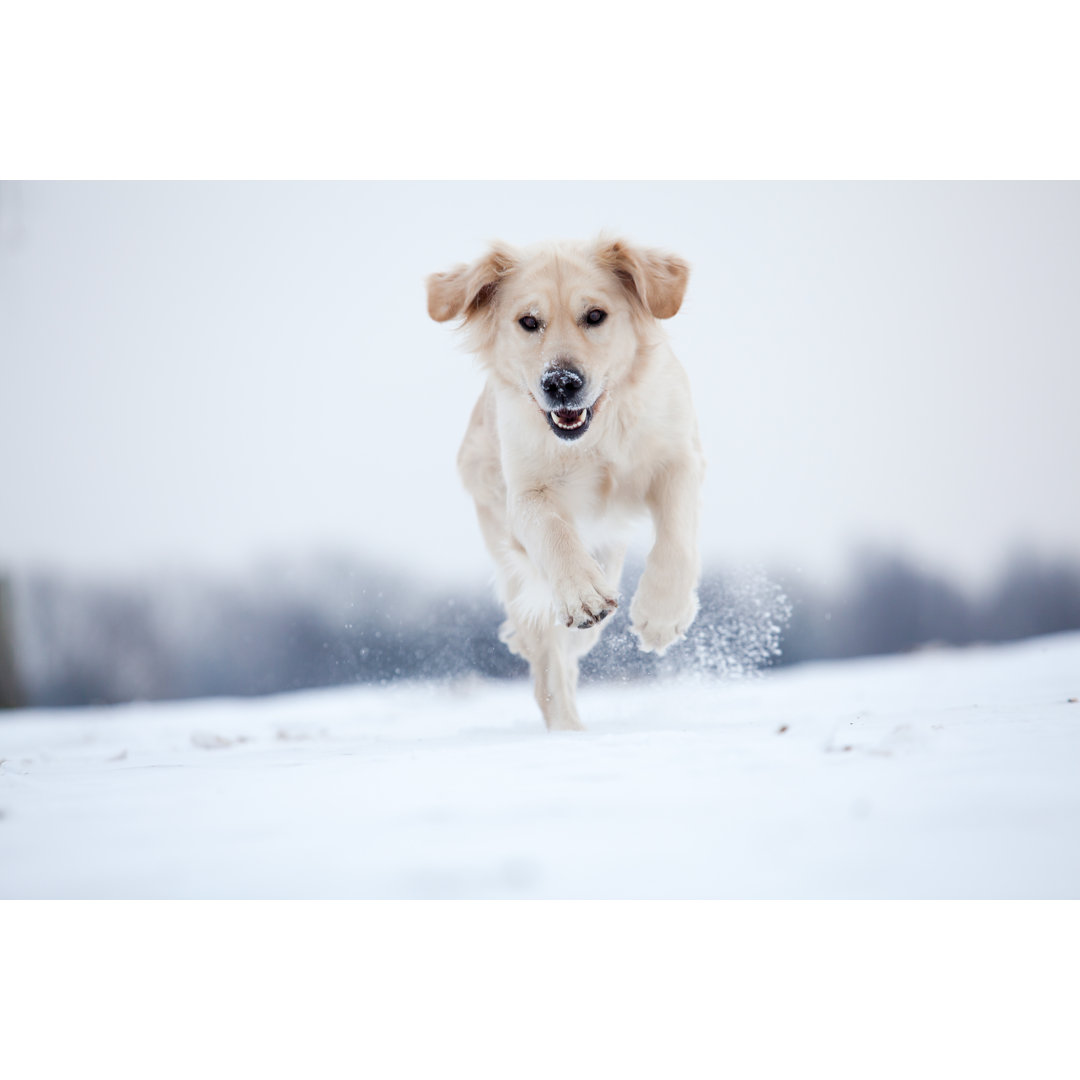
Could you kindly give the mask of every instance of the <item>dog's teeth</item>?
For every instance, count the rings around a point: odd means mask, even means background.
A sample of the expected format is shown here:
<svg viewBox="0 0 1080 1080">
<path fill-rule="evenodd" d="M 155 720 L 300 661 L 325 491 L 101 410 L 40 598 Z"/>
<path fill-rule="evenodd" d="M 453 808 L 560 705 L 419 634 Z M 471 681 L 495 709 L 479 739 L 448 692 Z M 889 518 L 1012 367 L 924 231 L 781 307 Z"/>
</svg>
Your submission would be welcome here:
<svg viewBox="0 0 1080 1080">
<path fill-rule="evenodd" d="M 570 422 L 562 420 L 554 411 L 551 415 L 556 425 L 565 430 L 573 430 L 583 425 L 588 416 L 588 410 L 580 410 L 576 420 Z"/>
</svg>

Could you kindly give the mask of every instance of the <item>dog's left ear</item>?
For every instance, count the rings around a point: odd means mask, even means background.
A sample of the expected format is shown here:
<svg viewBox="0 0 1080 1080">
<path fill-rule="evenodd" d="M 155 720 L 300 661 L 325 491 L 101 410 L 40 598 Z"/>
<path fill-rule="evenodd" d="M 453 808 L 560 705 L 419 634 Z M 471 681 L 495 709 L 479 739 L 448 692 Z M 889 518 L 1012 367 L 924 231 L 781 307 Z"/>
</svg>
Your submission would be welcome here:
<svg viewBox="0 0 1080 1080">
<path fill-rule="evenodd" d="M 621 240 L 603 241 L 598 246 L 597 258 L 613 272 L 633 299 L 655 318 L 664 319 L 673 317 L 681 307 L 691 269 L 686 261 L 677 256 L 654 249 L 637 248 Z"/>
<path fill-rule="evenodd" d="M 500 280 L 516 263 L 515 253 L 506 245 L 495 243 L 487 254 L 472 264 L 460 264 L 448 272 L 431 274 L 427 279 L 428 314 L 436 321 L 443 322 L 462 315 L 467 320 L 489 308 L 495 297 Z"/>
</svg>

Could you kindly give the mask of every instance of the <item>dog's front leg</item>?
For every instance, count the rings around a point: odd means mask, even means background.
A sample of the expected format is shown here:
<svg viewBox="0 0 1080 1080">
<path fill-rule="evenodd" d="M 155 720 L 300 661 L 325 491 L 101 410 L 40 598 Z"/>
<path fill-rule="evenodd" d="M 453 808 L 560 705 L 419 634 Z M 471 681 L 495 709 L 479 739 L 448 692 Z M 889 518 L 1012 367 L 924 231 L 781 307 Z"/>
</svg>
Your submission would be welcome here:
<svg viewBox="0 0 1080 1080">
<path fill-rule="evenodd" d="M 617 595 L 598 564 L 588 553 L 553 492 L 545 487 L 537 487 L 512 496 L 510 502 L 513 530 L 533 563 L 550 586 L 557 620 L 568 627 L 587 628 L 601 621 L 617 607 Z"/>
<path fill-rule="evenodd" d="M 646 498 L 654 523 L 656 536 L 631 607 L 631 630 L 637 636 L 641 650 L 663 653 L 671 644 L 685 635 L 697 612 L 698 606 L 696 591 L 700 570 L 697 538 L 702 467 L 699 461 L 690 458 L 677 464 L 665 467 L 653 480 Z"/>
</svg>

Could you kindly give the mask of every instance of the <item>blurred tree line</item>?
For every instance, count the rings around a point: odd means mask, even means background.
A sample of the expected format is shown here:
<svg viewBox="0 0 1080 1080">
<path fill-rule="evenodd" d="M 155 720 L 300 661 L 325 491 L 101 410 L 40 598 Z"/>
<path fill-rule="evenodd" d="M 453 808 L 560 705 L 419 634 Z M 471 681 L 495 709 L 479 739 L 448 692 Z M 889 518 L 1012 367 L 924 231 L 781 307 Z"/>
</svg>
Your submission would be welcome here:
<svg viewBox="0 0 1080 1080">
<path fill-rule="evenodd" d="M 930 645 L 963 645 L 981 642 L 999 642 L 1080 629 L 1080 564 L 1069 560 L 1041 558 L 1032 553 L 1016 553 L 994 584 L 979 595 L 971 596 L 945 579 L 898 555 L 869 550 L 856 555 L 848 584 L 836 590 L 821 590 L 795 580 L 785 582 L 794 605 L 794 616 L 784 640 L 782 663 L 896 653 Z"/>
<path fill-rule="evenodd" d="M 181 577 L 91 583 L 53 574 L 28 574 L 0 587 L 0 704 L 50 706 L 223 695 L 252 695 L 334 685 L 470 676 L 517 677 L 528 669 L 496 639 L 502 612 L 485 591 L 426 588 L 383 567 L 340 559 L 265 570 L 240 583 Z M 814 588 L 798 575 L 705 574 L 701 588 L 702 609 L 690 638 L 661 660 L 636 650 L 624 604 L 597 648 L 582 662 L 583 679 L 627 679 L 683 669 L 729 676 L 766 665 L 897 652 L 937 643 L 997 642 L 1080 628 L 1080 565 L 1017 555 L 993 587 L 975 598 L 897 555 L 870 551 L 858 557 L 848 582 L 839 589 Z M 623 585 L 629 597 L 636 575 L 631 568 Z"/>
</svg>

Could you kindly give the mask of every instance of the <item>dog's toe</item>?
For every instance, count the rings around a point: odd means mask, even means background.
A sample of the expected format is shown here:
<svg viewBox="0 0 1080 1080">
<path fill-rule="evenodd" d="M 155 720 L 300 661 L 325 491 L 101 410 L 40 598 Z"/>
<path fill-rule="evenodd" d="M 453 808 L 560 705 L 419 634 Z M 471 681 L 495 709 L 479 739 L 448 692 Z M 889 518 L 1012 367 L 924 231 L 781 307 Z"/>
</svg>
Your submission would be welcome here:
<svg viewBox="0 0 1080 1080">
<path fill-rule="evenodd" d="M 609 595 L 613 591 L 609 585 L 601 580 L 590 580 L 586 578 L 569 586 L 561 592 L 561 622 L 569 628 L 589 629 L 607 617 L 618 605 L 618 601 Z"/>
<path fill-rule="evenodd" d="M 567 620 L 567 626 L 579 629 L 589 629 L 601 622 L 618 606 L 617 600 L 604 597 L 598 595 L 590 600 L 580 602 L 576 612 L 571 612 Z"/>
<path fill-rule="evenodd" d="M 576 623 L 576 629 L 588 629 L 603 621 L 610 613 L 611 608 L 602 608 L 595 614 L 591 611 L 586 610 L 586 618 Z"/>
<path fill-rule="evenodd" d="M 680 635 L 676 627 L 648 623 L 641 625 L 631 625 L 631 632 L 637 638 L 639 650 L 646 652 L 654 652 L 658 655 L 663 655 L 666 650 Z"/>
</svg>

